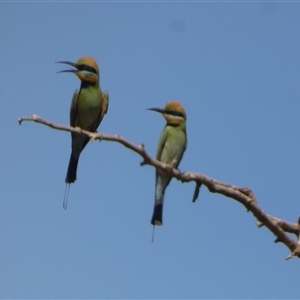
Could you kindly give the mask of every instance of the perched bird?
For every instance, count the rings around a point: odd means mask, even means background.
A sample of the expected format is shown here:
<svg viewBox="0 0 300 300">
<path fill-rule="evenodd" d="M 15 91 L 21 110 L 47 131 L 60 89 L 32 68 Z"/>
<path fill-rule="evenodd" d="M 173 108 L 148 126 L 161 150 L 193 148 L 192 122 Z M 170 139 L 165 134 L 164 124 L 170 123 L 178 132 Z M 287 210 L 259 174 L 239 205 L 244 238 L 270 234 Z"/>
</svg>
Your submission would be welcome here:
<svg viewBox="0 0 300 300">
<path fill-rule="evenodd" d="M 149 110 L 155 111 L 161 113 L 167 122 L 161 134 L 157 149 L 156 159 L 174 168 L 177 168 L 182 158 L 187 146 L 186 121 L 186 114 L 184 108 L 179 102 L 171 101 L 165 105 L 164 109 L 156 108 L 150 108 Z M 166 189 L 171 180 L 170 176 L 160 170 L 156 169 L 156 178 L 155 201 L 153 214 L 151 222 L 153 226 L 162 226 L 162 218 L 164 195 Z"/>
<path fill-rule="evenodd" d="M 109 99 L 109 95 L 107 91 L 102 93 L 99 83 L 100 75 L 97 63 L 92 57 L 84 57 L 79 59 L 76 63 L 65 61 L 59 61 L 58 63 L 66 64 L 76 68 L 74 69 L 64 70 L 57 73 L 66 72 L 70 72 L 75 74 L 80 79 L 81 83 L 79 90 L 75 91 L 72 99 L 70 111 L 70 125 L 73 127 L 79 127 L 84 130 L 95 132 L 96 131 L 108 109 Z M 80 155 L 82 151 L 89 141 L 89 137 L 79 134 L 71 133 L 72 143 L 72 149 L 65 181 L 68 187 L 69 184 L 74 182 L 76 179 L 77 168 Z M 65 196 L 63 206 L 66 210 L 67 206 L 67 198 L 65 193 Z"/>
</svg>

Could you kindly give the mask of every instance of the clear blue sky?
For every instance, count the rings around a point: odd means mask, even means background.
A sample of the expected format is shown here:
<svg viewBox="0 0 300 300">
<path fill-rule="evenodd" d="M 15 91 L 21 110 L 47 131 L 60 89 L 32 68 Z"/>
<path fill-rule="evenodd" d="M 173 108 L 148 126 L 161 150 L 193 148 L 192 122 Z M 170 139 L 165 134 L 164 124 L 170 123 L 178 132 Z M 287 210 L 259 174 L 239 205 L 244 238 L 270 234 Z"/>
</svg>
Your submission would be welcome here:
<svg viewBox="0 0 300 300">
<path fill-rule="evenodd" d="M 182 101 L 187 113 L 188 148 L 180 166 L 180 170 L 200 172 L 226 183 L 252 188 L 261 206 L 268 213 L 295 223 L 300 213 L 300 140 L 299 136 L 300 122 L 300 3 L 274 2 L 236 3 L 232 2 L 156 3 L 87 3 L 2 3 L 0 7 L 1 49 L 0 96 L 1 100 L 0 203 L 0 298 L 299 298 L 299 259 L 284 261 L 289 252 L 285 245 L 274 244 L 275 237 L 265 228 L 257 229 L 255 218 L 238 203 L 219 195 L 211 194 L 204 187 L 196 204 L 191 203 L 195 184 L 182 184 L 174 179 L 166 191 L 163 227 L 156 229 L 155 243 L 151 243 L 152 228 L 150 224 L 154 199 L 154 169 L 148 166 L 140 167 L 141 157 L 116 143 L 102 142 L 90 143 L 83 152 L 79 164 L 77 182 L 71 186 L 68 210 L 63 209 L 64 180 L 70 153 L 70 134 L 32 123 L 25 123 L 20 127 L 17 122 L 18 117 L 35 114 L 57 123 L 68 125 L 71 98 L 75 89 L 79 87 L 79 80 L 73 74 L 55 74 L 65 67 L 54 62 L 61 60 L 75 61 L 83 56 L 91 55 L 98 61 L 101 71 L 101 88 L 110 92 L 109 111 L 98 130 L 108 134 L 120 134 L 136 144 L 143 143 L 151 155 L 155 155 L 156 146 L 165 122 L 160 115 L 145 109 L 151 107 L 161 107 L 173 99 Z"/>
</svg>

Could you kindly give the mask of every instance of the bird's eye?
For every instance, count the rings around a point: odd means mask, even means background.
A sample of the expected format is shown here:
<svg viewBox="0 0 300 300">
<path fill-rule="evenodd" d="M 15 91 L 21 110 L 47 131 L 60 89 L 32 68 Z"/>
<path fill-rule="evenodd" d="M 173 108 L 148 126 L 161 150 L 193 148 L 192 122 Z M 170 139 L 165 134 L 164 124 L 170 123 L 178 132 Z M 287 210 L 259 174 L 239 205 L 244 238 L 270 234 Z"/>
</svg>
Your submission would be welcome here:
<svg viewBox="0 0 300 300">
<path fill-rule="evenodd" d="M 86 64 L 82 64 L 78 66 L 79 71 L 80 70 L 83 70 L 91 72 L 95 74 L 97 74 L 97 73 L 96 69 Z"/>
<path fill-rule="evenodd" d="M 173 110 L 168 110 L 167 113 L 171 115 L 176 116 L 183 117 L 183 114 L 181 112 Z"/>
</svg>

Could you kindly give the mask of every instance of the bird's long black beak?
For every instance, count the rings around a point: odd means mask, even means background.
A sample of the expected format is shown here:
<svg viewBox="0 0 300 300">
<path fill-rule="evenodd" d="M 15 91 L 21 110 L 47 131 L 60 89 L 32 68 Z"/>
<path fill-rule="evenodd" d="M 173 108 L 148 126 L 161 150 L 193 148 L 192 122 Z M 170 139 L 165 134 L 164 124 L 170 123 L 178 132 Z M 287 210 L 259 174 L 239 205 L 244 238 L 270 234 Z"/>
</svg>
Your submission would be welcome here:
<svg viewBox="0 0 300 300">
<path fill-rule="evenodd" d="M 78 72 L 78 65 L 75 63 L 67 61 L 59 61 L 55 63 L 57 63 L 66 64 L 71 66 L 77 69 L 71 69 L 59 71 L 57 73 L 67 72 L 71 72 L 73 73 Z"/>
<path fill-rule="evenodd" d="M 164 114 L 165 113 L 165 109 L 157 108 L 149 108 L 146 110 L 149 110 L 157 112 Z"/>
</svg>

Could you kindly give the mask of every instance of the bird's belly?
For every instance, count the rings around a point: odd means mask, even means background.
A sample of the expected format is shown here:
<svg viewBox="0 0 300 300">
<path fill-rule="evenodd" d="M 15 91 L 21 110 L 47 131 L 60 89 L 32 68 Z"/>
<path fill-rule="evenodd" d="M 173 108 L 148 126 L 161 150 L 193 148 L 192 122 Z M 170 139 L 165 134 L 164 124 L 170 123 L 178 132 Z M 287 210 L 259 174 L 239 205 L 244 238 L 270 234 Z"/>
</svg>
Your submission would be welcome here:
<svg viewBox="0 0 300 300">
<path fill-rule="evenodd" d="M 98 118 L 100 113 L 101 107 L 101 103 L 98 101 L 91 101 L 87 102 L 83 103 L 78 103 L 78 126 L 82 128 L 83 129 L 88 129 L 93 125 Z"/>
</svg>

